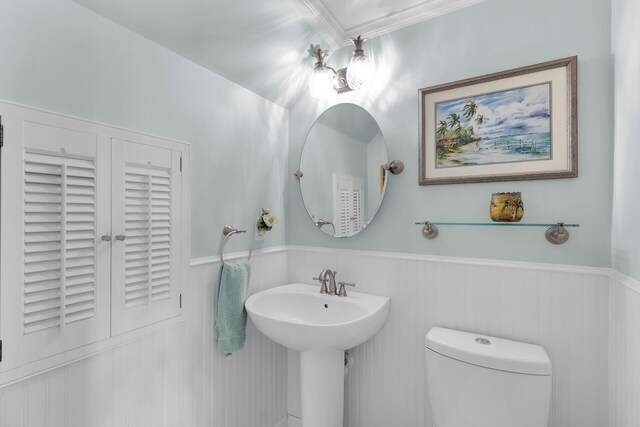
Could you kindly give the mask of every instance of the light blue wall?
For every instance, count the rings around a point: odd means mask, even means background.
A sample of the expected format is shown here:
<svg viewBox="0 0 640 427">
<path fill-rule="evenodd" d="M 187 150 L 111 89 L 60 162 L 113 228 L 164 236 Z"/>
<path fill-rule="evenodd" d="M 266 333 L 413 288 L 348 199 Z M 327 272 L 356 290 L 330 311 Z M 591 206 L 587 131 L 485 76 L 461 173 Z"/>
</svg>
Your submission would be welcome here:
<svg viewBox="0 0 640 427">
<path fill-rule="evenodd" d="M 376 81 L 367 92 L 334 96 L 326 102 L 319 102 L 304 94 L 290 111 L 287 230 L 289 244 L 444 255 L 606 266 L 610 264 L 611 187 L 612 183 L 612 95 L 610 2 L 603 0 L 544 0 L 534 1 L 488 0 L 478 5 L 373 39 L 366 46 L 376 66 Z M 580 177 L 575 179 L 418 187 L 418 89 L 429 86 L 565 57 L 579 55 L 579 151 Z M 331 104 L 351 102 L 364 106 L 376 118 L 387 141 L 390 158 L 405 161 L 406 170 L 401 176 L 392 176 L 379 215 L 364 232 L 354 238 L 335 240 L 317 231 L 307 218 L 293 174 L 307 130 L 319 114 Z M 428 241 L 421 236 L 420 227 L 412 224 L 417 220 L 464 221 L 487 221 L 491 192 L 522 191 L 525 205 L 525 220 L 529 222 L 563 221 L 580 223 L 582 227 L 572 233 L 571 241 L 561 246 L 553 246 L 544 239 L 544 229 L 442 228 L 439 239 Z M 345 66 L 351 49 L 344 49 L 329 57 L 328 64 L 335 67 Z"/>
<path fill-rule="evenodd" d="M 247 235 L 231 240 L 229 251 L 285 243 L 285 224 L 291 244 L 596 265 L 609 265 L 612 169 L 611 22 L 609 1 L 595 0 L 536 1 L 494 0 L 377 38 L 366 44 L 377 68 L 377 82 L 368 92 L 338 96 L 321 103 L 304 93 L 289 112 L 211 72 L 67 0 L 0 1 L 0 98 L 181 140 L 192 143 L 193 219 L 192 257 L 216 254 L 220 230 L 225 223 L 251 228 L 259 207 L 268 207 L 280 218 L 280 226 L 260 244 Z M 549 60 L 579 54 L 579 129 L 580 175 L 579 179 L 419 187 L 417 183 L 417 88 Z M 320 113 L 330 105 L 351 101 L 368 109 L 378 121 L 388 142 L 389 156 L 405 161 L 405 174 L 391 177 L 385 200 L 378 216 L 363 233 L 353 238 L 334 240 L 315 229 L 302 206 L 297 181 L 293 178 L 306 132 Z M 486 220 L 490 193 L 511 190 L 523 191 L 527 221 L 569 221 L 583 224 L 567 245 L 555 247 L 544 241 L 541 230 L 443 229 L 437 241 L 424 241 L 414 220 Z M 618 197 L 614 225 L 614 241 L 620 270 L 632 271 L 628 258 L 639 259 L 630 239 L 621 239 L 633 220 L 633 208 Z M 329 65 L 346 65 L 349 48 L 331 55 Z M 617 180 L 618 195 L 633 191 L 624 187 L 627 178 Z M 287 185 L 287 221 L 283 206 L 283 180 Z M 623 162 L 616 176 L 629 173 Z M 637 149 L 631 144 L 624 144 L 627 150 Z M 632 118 L 637 111 L 626 108 Z"/>
<path fill-rule="evenodd" d="M 366 200 L 367 206 L 366 217 L 367 219 L 376 213 L 383 199 L 384 192 L 380 191 L 380 168 L 382 164 L 388 161 L 387 156 L 386 144 L 382 134 L 377 134 L 367 145 L 367 151 L 366 155 L 367 163 L 367 183 Z"/>
<path fill-rule="evenodd" d="M 614 109 L 615 125 L 615 157 L 613 223 L 612 231 L 613 267 L 622 272 L 640 280 L 640 191 L 638 187 L 640 180 L 640 169 L 637 164 L 640 159 L 640 141 L 638 124 L 640 117 L 640 25 L 640 3 L 636 0 L 613 0 L 612 29 L 612 46 L 614 55 L 615 97 Z"/>
<path fill-rule="evenodd" d="M 287 144 L 287 111 L 243 88 L 67 0 L 0 0 L 0 99 L 16 102 L 192 143 L 192 258 L 216 254 L 222 227 L 227 223 L 251 229 L 261 207 L 268 207 L 282 221 L 284 213 L 283 191 Z M 253 242 L 253 233 L 233 238 L 228 244 L 228 251 L 284 244 L 284 227 L 278 227 L 262 242 Z"/>
</svg>

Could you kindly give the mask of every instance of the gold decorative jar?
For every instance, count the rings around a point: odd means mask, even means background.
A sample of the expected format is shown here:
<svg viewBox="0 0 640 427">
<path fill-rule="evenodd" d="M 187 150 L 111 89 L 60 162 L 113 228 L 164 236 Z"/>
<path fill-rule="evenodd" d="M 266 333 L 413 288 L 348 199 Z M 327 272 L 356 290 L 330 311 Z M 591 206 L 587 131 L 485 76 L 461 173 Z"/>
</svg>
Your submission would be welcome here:
<svg viewBox="0 0 640 427">
<path fill-rule="evenodd" d="M 490 218 L 495 222 L 518 222 L 523 218 L 524 212 L 522 197 L 520 192 L 505 192 L 501 193 L 493 193 L 490 206 Z"/>
</svg>

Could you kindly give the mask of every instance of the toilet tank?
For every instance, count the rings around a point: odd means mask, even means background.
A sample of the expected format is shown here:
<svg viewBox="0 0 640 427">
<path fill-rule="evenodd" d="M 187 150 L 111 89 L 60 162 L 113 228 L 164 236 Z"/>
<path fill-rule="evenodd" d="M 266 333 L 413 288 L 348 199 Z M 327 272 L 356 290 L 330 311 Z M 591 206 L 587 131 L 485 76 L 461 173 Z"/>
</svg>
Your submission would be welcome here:
<svg viewBox="0 0 640 427">
<path fill-rule="evenodd" d="M 454 330 L 435 327 L 425 336 L 425 344 L 428 394 L 436 427 L 547 427 L 551 400 L 551 362 L 545 350 L 540 346 Z"/>
</svg>

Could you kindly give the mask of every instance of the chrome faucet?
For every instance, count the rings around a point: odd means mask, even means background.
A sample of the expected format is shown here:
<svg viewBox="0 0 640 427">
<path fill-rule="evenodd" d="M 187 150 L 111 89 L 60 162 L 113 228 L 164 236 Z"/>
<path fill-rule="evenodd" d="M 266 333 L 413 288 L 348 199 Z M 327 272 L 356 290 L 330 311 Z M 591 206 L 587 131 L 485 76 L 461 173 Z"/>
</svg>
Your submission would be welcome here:
<svg viewBox="0 0 640 427">
<path fill-rule="evenodd" d="M 312 279 L 320 281 L 321 285 L 320 293 L 324 294 L 335 295 L 337 290 L 335 279 L 337 272 L 333 271 L 329 269 L 325 269 L 320 273 L 318 277 L 315 277 Z M 329 282 L 328 287 L 327 286 L 327 281 Z"/>
<path fill-rule="evenodd" d="M 335 295 L 343 297 L 348 296 L 345 287 L 346 286 L 356 287 L 355 283 L 339 282 L 340 287 L 341 288 L 337 289 L 335 278 L 337 272 L 333 271 L 329 269 L 325 269 L 320 273 L 318 277 L 314 277 L 313 280 L 318 280 L 321 284 L 320 294 L 324 294 Z M 327 281 L 329 281 L 328 288 L 327 287 Z"/>
</svg>

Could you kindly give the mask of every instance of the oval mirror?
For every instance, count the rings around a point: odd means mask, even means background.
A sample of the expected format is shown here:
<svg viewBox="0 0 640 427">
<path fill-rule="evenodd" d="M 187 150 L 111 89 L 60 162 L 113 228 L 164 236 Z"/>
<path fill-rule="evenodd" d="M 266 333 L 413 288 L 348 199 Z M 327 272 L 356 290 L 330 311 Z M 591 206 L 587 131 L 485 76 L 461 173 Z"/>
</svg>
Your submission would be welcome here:
<svg viewBox="0 0 640 427">
<path fill-rule="evenodd" d="M 388 161 L 385 140 L 375 119 L 363 108 L 354 104 L 345 103 L 333 106 L 321 114 L 309 131 L 303 146 L 300 163 L 300 188 L 305 207 L 314 224 L 324 233 L 337 238 L 350 237 L 362 231 L 373 219 L 381 204 L 384 196 L 387 175 L 384 166 Z"/>
</svg>

